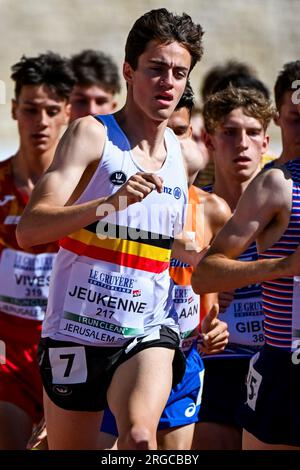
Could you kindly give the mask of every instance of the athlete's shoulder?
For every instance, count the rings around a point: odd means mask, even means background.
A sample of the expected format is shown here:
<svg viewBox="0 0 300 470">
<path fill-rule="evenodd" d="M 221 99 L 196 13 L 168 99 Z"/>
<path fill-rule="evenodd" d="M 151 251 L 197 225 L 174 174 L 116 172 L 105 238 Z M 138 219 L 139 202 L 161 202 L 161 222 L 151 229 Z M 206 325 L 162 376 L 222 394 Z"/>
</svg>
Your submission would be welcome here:
<svg viewBox="0 0 300 470">
<path fill-rule="evenodd" d="M 91 116 L 84 117 L 74 120 L 69 126 L 60 141 L 53 161 L 49 169 L 50 171 L 64 168 L 75 167 L 83 168 L 95 161 L 99 161 L 99 156 L 102 155 L 106 137 L 106 132 L 102 123 L 99 122 Z"/>
<path fill-rule="evenodd" d="M 213 231 L 224 225 L 231 215 L 231 211 L 228 205 L 224 199 L 220 197 L 213 193 L 209 193 L 197 187 L 192 186 L 190 190 L 189 196 L 194 201 L 198 201 L 198 204 L 202 204 L 205 218 L 207 222 Z"/>
<path fill-rule="evenodd" d="M 210 193 L 204 190 L 193 185 L 190 189 L 189 195 L 196 199 L 197 198 L 199 202 L 207 203 L 208 204 L 214 208 L 223 211 L 227 212 L 228 208 L 230 212 L 230 210 L 228 205 L 224 199 L 220 197 L 213 193 Z"/>
<path fill-rule="evenodd" d="M 99 138 L 99 135 L 104 135 L 105 133 L 104 124 L 100 121 L 92 116 L 88 116 L 80 118 L 75 120 L 70 124 L 68 128 L 68 132 L 72 134 L 72 136 L 77 137 L 81 137 L 85 136 L 90 137 L 95 136 Z"/>
<path fill-rule="evenodd" d="M 207 204 L 210 208 L 212 215 L 212 219 L 218 224 L 223 224 L 228 220 L 231 215 L 231 211 L 229 206 L 226 201 L 222 198 L 213 193 L 207 194 L 209 193 L 205 193 L 206 195 L 206 202 Z"/>
<path fill-rule="evenodd" d="M 283 190 L 290 185 L 292 177 L 290 172 L 286 165 L 279 166 L 275 166 L 264 169 L 254 178 L 247 189 L 248 193 L 258 191 L 257 196 L 261 196 L 261 191 L 265 192 L 266 194 L 277 190 Z"/>
</svg>

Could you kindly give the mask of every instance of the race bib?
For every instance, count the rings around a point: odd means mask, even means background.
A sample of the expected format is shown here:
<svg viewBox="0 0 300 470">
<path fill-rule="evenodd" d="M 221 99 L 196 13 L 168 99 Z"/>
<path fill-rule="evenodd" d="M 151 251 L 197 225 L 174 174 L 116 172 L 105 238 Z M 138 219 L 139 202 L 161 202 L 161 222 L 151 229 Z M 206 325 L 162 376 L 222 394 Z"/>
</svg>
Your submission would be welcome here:
<svg viewBox="0 0 300 470">
<path fill-rule="evenodd" d="M 247 384 L 247 403 L 250 408 L 255 412 L 256 404 L 262 380 L 262 375 L 258 373 L 254 367 L 255 364 L 259 357 L 260 353 L 256 353 L 251 359 L 249 365 L 249 370 L 248 372 L 246 386 Z"/>
<path fill-rule="evenodd" d="M 228 343 L 255 347 L 264 345 L 264 334 L 263 323 L 264 317 L 262 309 L 262 301 L 260 296 L 241 299 L 234 299 L 224 313 L 220 313 L 219 319 L 226 322 L 228 325 L 228 330 L 230 334 Z"/>
<path fill-rule="evenodd" d="M 4 249 L 1 256 L 0 265 L 0 310 L 5 313 L 33 320 L 43 320 L 47 304 L 50 276 L 55 256 L 55 253 L 32 254 L 10 249 Z"/>
<path fill-rule="evenodd" d="M 128 338 L 142 335 L 144 331 L 144 318 L 152 310 L 153 294 L 153 283 L 150 279 L 112 272 L 104 271 L 101 266 L 88 264 L 80 262 L 73 263 L 65 299 L 63 317 L 60 323 L 60 333 L 69 336 L 81 339 L 97 345 L 116 346 Z"/>
<path fill-rule="evenodd" d="M 195 294 L 191 286 L 186 286 L 174 285 L 172 294 L 174 307 L 178 316 L 178 320 L 181 339 L 181 348 L 185 350 L 189 349 L 193 341 L 198 335 L 198 328 L 200 320 L 200 295 Z"/>
</svg>

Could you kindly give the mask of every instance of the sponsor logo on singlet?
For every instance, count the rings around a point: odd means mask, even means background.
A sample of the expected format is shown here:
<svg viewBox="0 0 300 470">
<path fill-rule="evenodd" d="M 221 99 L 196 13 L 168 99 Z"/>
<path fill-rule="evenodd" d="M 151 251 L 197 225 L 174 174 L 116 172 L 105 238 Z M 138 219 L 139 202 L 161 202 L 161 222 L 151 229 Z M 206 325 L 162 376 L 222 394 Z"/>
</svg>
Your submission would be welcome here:
<svg viewBox="0 0 300 470">
<path fill-rule="evenodd" d="M 174 195 L 172 196 L 176 199 L 180 199 L 182 192 L 180 188 L 178 187 L 176 187 L 173 189 L 169 187 L 165 186 L 163 186 L 163 191 L 165 194 Z"/>
<path fill-rule="evenodd" d="M 122 171 L 116 171 L 111 174 L 109 179 L 113 185 L 120 186 L 126 182 L 127 178 L 126 174 Z"/>
<path fill-rule="evenodd" d="M 182 193 L 180 188 L 179 187 L 175 187 L 173 191 L 174 198 L 176 199 L 180 199 L 181 195 L 181 193 Z"/>
</svg>

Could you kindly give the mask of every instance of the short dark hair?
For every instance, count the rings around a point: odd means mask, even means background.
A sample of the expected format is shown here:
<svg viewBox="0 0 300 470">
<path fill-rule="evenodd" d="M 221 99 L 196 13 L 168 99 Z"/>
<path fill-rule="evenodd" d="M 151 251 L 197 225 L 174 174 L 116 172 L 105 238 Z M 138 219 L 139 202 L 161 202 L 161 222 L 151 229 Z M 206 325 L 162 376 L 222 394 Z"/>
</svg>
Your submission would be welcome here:
<svg viewBox="0 0 300 470">
<path fill-rule="evenodd" d="M 107 55 L 101 51 L 98 51 L 90 49 L 86 49 L 77 54 L 73 55 L 70 60 L 71 66 L 75 76 L 76 84 L 85 86 L 98 85 L 102 87 L 113 94 L 121 92 L 120 77 L 118 67 L 113 60 L 111 56 Z"/>
<path fill-rule="evenodd" d="M 148 43 L 152 40 L 156 39 L 164 43 L 170 43 L 176 41 L 186 48 L 189 52 L 191 56 L 191 71 L 197 62 L 201 59 L 203 52 L 202 41 L 203 31 L 201 26 L 193 22 L 190 16 L 184 13 L 181 16 L 175 15 L 164 8 L 153 10 L 146 13 L 137 20 L 134 24 L 128 35 L 125 48 L 125 61 L 129 63 L 132 68 L 136 70 L 138 64 L 138 60 L 140 56 L 145 50 Z"/>
<path fill-rule="evenodd" d="M 212 93 L 226 89 L 230 85 L 236 88 L 246 88 L 255 89 L 262 93 L 266 98 L 266 99 L 270 99 L 270 92 L 266 85 L 262 81 L 257 78 L 253 76 L 240 75 L 235 73 L 224 77 L 217 81 L 212 89 Z"/>
<path fill-rule="evenodd" d="M 274 88 L 274 93 L 276 106 L 279 111 L 282 104 L 283 95 L 288 91 L 292 91 L 292 83 L 296 80 L 300 80 L 300 59 L 295 61 L 284 64 L 283 68 L 280 72 L 276 80 Z"/>
<path fill-rule="evenodd" d="M 50 88 L 60 99 L 68 100 L 75 82 L 75 79 L 67 59 L 60 56 L 58 53 L 48 52 L 34 57 L 26 57 L 24 54 L 19 61 L 11 67 L 12 72 L 11 77 L 15 82 L 15 96 L 17 100 L 24 85 L 41 85 L 43 84 Z"/>
<path fill-rule="evenodd" d="M 213 134 L 219 125 L 221 125 L 224 118 L 233 110 L 239 108 L 243 108 L 245 114 L 254 118 L 260 121 L 265 132 L 274 115 L 275 111 L 271 103 L 262 93 L 255 89 L 249 89 L 235 88 L 230 86 L 225 89 L 210 95 L 204 104 L 203 113 L 205 128 L 208 133 Z"/>
<path fill-rule="evenodd" d="M 182 108 L 187 108 L 190 116 L 193 108 L 195 104 L 195 99 L 192 87 L 191 86 L 189 80 L 188 80 L 183 94 L 180 99 L 175 109 L 175 111 L 176 111 Z"/>
<path fill-rule="evenodd" d="M 256 77 L 256 72 L 254 68 L 250 65 L 246 63 L 231 59 L 224 63 L 216 65 L 209 69 L 203 79 L 202 85 L 200 90 L 200 94 L 203 102 L 209 97 L 216 85 L 219 81 L 225 79 L 230 76 L 249 77 L 249 76 Z"/>
</svg>

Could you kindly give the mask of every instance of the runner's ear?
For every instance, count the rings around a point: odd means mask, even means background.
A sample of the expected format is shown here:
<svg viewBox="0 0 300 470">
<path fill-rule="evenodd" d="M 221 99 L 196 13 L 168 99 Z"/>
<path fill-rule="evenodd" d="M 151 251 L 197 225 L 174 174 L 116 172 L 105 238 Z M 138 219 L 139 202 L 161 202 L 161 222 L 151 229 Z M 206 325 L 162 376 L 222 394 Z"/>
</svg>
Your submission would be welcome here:
<svg viewBox="0 0 300 470">
<path fill-rule="evenodd" d="M 132 68 L 128 62 L 124 62 L 123 67 L 123 74 L 124 78 L 128 84 L 131 83 L 133 78 L 134 72 Z"/>
</svg>

